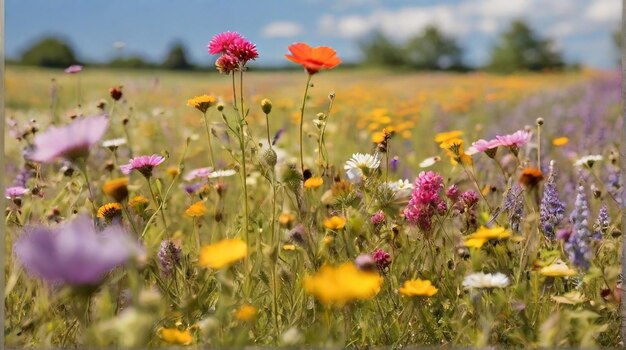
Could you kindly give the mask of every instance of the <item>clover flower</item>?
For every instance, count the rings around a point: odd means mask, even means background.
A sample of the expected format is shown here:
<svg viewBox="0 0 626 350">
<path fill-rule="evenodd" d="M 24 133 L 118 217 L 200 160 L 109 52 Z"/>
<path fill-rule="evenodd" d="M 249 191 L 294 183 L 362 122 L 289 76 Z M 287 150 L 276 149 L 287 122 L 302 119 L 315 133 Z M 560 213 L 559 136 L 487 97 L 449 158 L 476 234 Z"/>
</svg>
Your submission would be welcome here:
<svg viewBox="0 0 626 350">
<path fill-rule="evenodd" d="M 415 181 L 414 187 L 411 198 L 407 206 L 404 210 L 404 214 L 407 221 L 411 224 L 417 226 L 423 231 L 430 232 L 432 225 L 432 217 L 441 210 L 441 205 L 446 203 L 442 199 L 440 193 L 443 188 L 443 177 L 436 173 L 431 171 L 427 171 L 419 174 Z"/>
</svg>

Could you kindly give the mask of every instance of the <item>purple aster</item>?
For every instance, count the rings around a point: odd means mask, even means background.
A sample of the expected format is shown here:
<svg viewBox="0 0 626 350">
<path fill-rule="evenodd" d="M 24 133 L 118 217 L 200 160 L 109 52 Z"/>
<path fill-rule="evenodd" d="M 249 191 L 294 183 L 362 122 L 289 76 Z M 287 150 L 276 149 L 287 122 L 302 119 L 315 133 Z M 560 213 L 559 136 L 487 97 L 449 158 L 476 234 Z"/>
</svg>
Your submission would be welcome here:
<svg viewBox="0 0 626 350">
<path fill-rule="evenodd" d="M 5 197 L 8 199 L 13 199 L 18 198 L 22 196 L 28 192 L 28 189 L 20 186 L 14 186 L 12 187 L 7 187 L 5 190 Z"/>
<path fill-rule="evenodd" d="M 134 170 L 138 171 L 147 178 L 151 177 L 153 169 L 157 166 L 164 162 L 165 158 L 156 154 L 149 156 L 141 156 L 135 157 L 129 160 L 128 164 L 120 166 L 121 172 L 127 175 Z"/>
<path fill-rule="evenodd" d="M 78 65 L 71 65 L 65 69 L 65 73 L 71 74 L 75 74 L 81 72 L 83 67 L 84 66 Z"/>
<path fill-rule="evenodd" d="M 45 163 L 51 163 L 60 158 L 64 158 L 72 162 L 78 159 L 87 157 L 89 153 L 89 149 L 104 135 L 108 125 L 108 116 L 104 115 L 95 116 L 75 119 L 72 123 L 59 127 L 51 126 L 45 131 L 36 135 L 34 139 L 34 143 L 35 149 L 28 156 L 30 160 Z"/>
<path fill-rule="evenodd" d="M 585 270 L 589 268 L 591 259 L 593 254 L 590 246 L 592 236 L 589 227 L 589 213 L 587 200 L 584 186 L 581 183 L 578 187 L 574 208 L 570 216 L 570 221 L 572 224 L 572 232 L 569 238 L 564 245 L 565 250 L 569 255 L 570 262 L 574 265 Z"/>
<path fill-rule="evenodd" d="M 546 237 L 550 239 L 554 238 L 556 229 L 563 219 L 565 215 L 565 205 L 559 198 L 556 186 L 556 178 L 557 174 L 554 165 L 554 161 L 550 161 L 550 175 L 544 187 L 544 192 L 540 207 L 540 221 L 543 232 Z"/>
<path fill-rule="evenodd" d="M 367 254 L 361 254 L 354 261 L 357 268 L 363 271 L 370 271 L 375 270 L 377 266 L 375 260 L 371 255 Z"/>
<path fill-rule="evenodd" d="M 72 221 L 55 228 L 43 226 L 27 227 L 14 245 L 14 254 L 27 271 L 51 283 L 57 283 L 73 285 L 94 285 L 99 283 L 110 270 L 125 263 L 132 256 L 140 252 L 141 248 L 137 242 L 132 240 L 120 225 L 110 225 L 101 232 L 97 232 L 91 219 L 85 215 L 81 215 Z"/>
<path fill-rule="evenodd" d="M 194 182 L 196 183 L 192 183 L 184 185 L 184 187 L 183 187 L 186 193 L 191 195 L 195 193 L 201 188 L 205 186 L 206 184 L 207 183 L 199 182 Z"/>
<path fill-rule="evenodd" d="M 157 259 L 159 268 L 164 277 L 170 276 L 173 270 L 176 266 L 180 264 L 181 258 L 181 251 L 180 247 L 176 246 L 172 241 L 168 240 L 163 240 L 160 245 L 159 250 L 157 254 Z"/>
</svg>

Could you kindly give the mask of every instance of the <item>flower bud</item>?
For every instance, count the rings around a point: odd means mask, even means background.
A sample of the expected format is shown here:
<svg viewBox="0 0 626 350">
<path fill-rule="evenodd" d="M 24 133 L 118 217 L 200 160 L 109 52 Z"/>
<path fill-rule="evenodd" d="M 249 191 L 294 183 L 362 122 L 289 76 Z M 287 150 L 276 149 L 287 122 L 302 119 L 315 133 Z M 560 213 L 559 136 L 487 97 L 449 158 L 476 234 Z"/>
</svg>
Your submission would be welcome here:
<svg viewBox="0 0 626 350">
<path fill-rule="evenodd" d="M 271 148 L 269 148 L 263 153 L 263 158 L 265 162 L 268 166 L 273 167 L 277 164 L 277 155 L 275 151 Z"/>
<path fill-rule="evenodd" d="M 544 119 L 540 117 L 536 119 L 536 123 L 539 127 L 540 126 L 544 124 Z"/>
<path fill-rule="evenodd" d="M 219 112 L 223 111 L 224 107 L 225 106 L 221 103 L 218 103 L 216 107 L 218 111 L 221 111 Z"/>
<path fill-rule="evenodd" d="M 261 101 L 261 107 L 264 113 L 266 114 L 270 114 L 272 109 L 272 101 L 266 98 Z"/>
<path fill-rule="evenodd" d="M 117 101 L 121 99 L 123 95 L 121 86 L 118 86 L 110 88 L 109 92 L 111 97 L 114 101 Z"/>
</svg>

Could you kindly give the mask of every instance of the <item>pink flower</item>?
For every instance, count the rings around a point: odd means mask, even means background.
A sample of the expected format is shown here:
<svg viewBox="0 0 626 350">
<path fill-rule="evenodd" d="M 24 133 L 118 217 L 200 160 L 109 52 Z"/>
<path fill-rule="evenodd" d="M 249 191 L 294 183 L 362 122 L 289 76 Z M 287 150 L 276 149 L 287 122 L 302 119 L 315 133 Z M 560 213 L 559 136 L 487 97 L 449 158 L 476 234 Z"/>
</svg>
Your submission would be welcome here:
<svg viewBox="0 0 626 350">
<path fill-rule="evenodd" d="M 215 64 L 218 71 L 222 73 L 227 73 L 227 74 L 236 70 L 239 66 L 239 62 L 237 58 L 233 56 L 228 54 L 225 54 L 220 57 L 217 60 Z"/>
<path fill-rule="evenodd" d="M 78 65 L 71 65 L 65 69 L 65 73 L 71 74 L 75 74 L 81 72 L 83 67 L 84 66 Z"/>
<path fill-rule="evenodd" d="M 230 54 L 237 58 L 244 66 L 248 61 L 258 59 L 258 52 L 255 45 L 249 41 L 243 38 L 234 41 L 230 51 Z"/>
<path fill-rule="evenodd" d="M 89 149 L 104 135 L 108 125 L 108 116 L 104 115 L 91 117 L 77 118 L 71 123 L 67 125 L 59 127 L 51 126 L 45 131 L 35 136 L 34 141 L 35 150 L 28 156 L 30 160 L 45 163 L 51 163 L 60 158 L 64 158 L 72 162 L 78 159 L 87 157 L 89 153 Z"/>
<path fill-rule="evenodd" d="M 391 258 L 390 254 L 389 254 L 382 249 L 377 249 L 370 254 L 373 258 L 377 266 L 380 270 L 385 270 L 391 263 Z"/>
<path fill-rule="evenodd" d="M 370 221 L 372 225 L 377 226 L 378 226 L 384 223 L 385 219 L 385 215 L 383 211 L 381 210 L 380 210 L 370 217 Z"/>
<path fill-rule="evenodd" d="M 473 143 L 472 142 L 472 147 L 478 152 L 485 152 L 491 149 L 498 148 L 496 147 L 500 146 L 498 139 L 494 139 L 487 141 L 483 139 L 480 139 Z"/>
<path fill-rule="evenodd" d="M 512 134 L 500 136 L 496 136 L 497 146 L 501 146 L 514 147 L 518 148 L 528 143 L 531 137 L 531 132 L 520 130 Z"/>
<path fill-rule="evenodd" d="M 28 189 L 20 186 L 14 186 L 12 187 L 7 187 L 5 190 L 5 197 L 8 199 L 13 199 L 18 198 L 22 196 L 28 192 Z"/>
<path fill-rule="evenodd" d="M 193 180 L 197 178 L 203 178 L 205 179 L 212 173 L 213 169 L 212 167 L 206 167 L 202 168 L 199 168 L 191 170 L 185 175 L 184 179 L 185 181 L 189 181 Z"/>
<path fill-rule="evenodd" d="M 208 46 L 208 52 L 213 55 L 218 54 L 225 54 L 230 52 L 231 48 L 236 40 L 246 40 L 239 33 L 227 31 L 216 35 L 212 38 Z"/>
<path fill-rule="evenodd" d="M 404 210 L 404 214 L 407 221 L 411 224 L 417 226 L 428 234 L 432 226 L 432 217 L 438 213 L 445 212 L 447 207 L 441 197 L 440 193 L 443 188 L 443 177 L 435 172 L 429 171 L 427 172 L 421 172 L 416 179 L 411 198 L 407 206 Z"/>
<path fill-rule="evenodd" d="M 147 178 L 151 177 L 153 168 L 164 162 L 165 158 L 158 155 L 154 154 L 150 156 L 140 156 L 130 159 L 128 164 L 120 166 L 121 172 L 127 175 L 134 170 L 138 171 Z"/>
</svg>

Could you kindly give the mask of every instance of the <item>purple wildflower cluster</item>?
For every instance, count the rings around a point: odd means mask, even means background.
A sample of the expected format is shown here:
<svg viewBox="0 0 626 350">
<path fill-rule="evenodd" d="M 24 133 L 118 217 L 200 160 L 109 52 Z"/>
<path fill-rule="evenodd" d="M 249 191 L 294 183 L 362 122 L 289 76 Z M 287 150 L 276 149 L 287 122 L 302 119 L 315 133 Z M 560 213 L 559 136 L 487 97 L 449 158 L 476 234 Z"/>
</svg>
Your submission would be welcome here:
<svg viewBox="0 0 626 350">
<path fill-rule="evenodd" d="M 608 208 L 604 203 L 598 212 L 598 216 L 595 223 L 593 227 L 594 231 L 594 239 L 600 240 L 604 234 L 607 232 L 610 225 L 610 219 L 609 215 Z"/>
<path fill-rule="evenodd" d="M 384 223 L 385 219 L 385 215 L 383 211 L 381 210 L 380 210 L 370 217 L 370 222 L 373 226 L 378 227 Z"/>
<path fill-rule="evenodd" d="M 571 234 L 565 243 L 564 248 L 568 252 L 570 261 L 573 265 L 586 270 L 590 265 L 590 261 L 592 257 L 592 253 L 590 245 L 592 236 L 589 227 L 589 213 L 587 200 L 584 186 L 581 184 L 578 188 L 574 209 L 570 215 L 570 221 L 573 225 Z"/>
<path fill-rule="evenodd" d="M 391 263 L 391 258 L 390 254 L 389 254 L 382 249 L 375 249 L 371 254 L 379 270 L 384 271 Z"/>
<path fill-rule="evenodd" d="M 557 174 L 554 165 L 554 161 L 551 161 L 550 166 L 550 175 L 544 187 L 544 192 L 540 207 L 540 221 L 543 233 L 548 238 L 552 240 L 555 236 L 556 229 L 563 219 L 565 215 L 565 204 L 559 199 L 559 195 L 556 186 L 556 180 Z"/>
<path fill-rule="evenodd" d="M 521 220 L 523 216 L 523 201 L 522 190 L 521 186 L 515 184 L 506 194 L 504 202 L 504 209 L 507 210 L 509 220 L 509 224 L 512 230 L 520 233 L 520 228 Z"/>
<path fill-rule="evenodd" d="M 170 240 L 163 240 L 160 245 L 159 252 L 158 250 L 157 257 L 158 265 L 162 275 L 166 277 L 170 276 L 175 267 L 180 264 L 181 258 L 181 248 L 177 246 Z"/>
<path fill-rule="evenodd" d="M 422 230 L 426 232 L 430 231 L 432 227 L 432 217 L 436 214 L 443 214 L 447 209 L 446 202 L 442 199 L 441 194 L 443 187 L 443 177 L 435 172 L 428 171 L 426 172 L 421 172 L 415 180 L 415 184 L 410 201 L 404 211 L 405 218 L 411 224 L 417 226 Z"/>
</svg>

